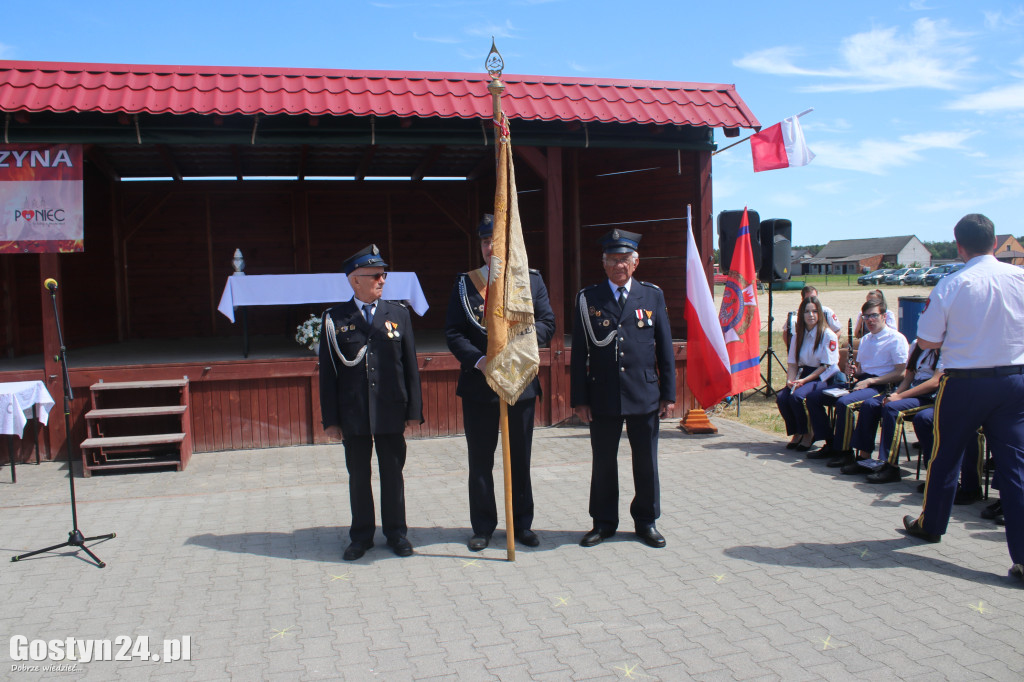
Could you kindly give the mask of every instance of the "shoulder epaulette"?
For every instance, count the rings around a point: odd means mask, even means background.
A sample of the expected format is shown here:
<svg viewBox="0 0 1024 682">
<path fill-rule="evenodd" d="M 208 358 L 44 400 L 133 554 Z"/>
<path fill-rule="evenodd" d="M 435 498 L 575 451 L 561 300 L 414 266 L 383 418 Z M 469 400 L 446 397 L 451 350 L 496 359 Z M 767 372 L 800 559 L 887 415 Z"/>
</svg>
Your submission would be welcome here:
<svg viewBox="0 0 1024 682">
<path fill-rule="evenodd" d="M 541 275 L 541 273 L 539 269 L 533 268 L 529 268 L 529 272 L 532 274 Z"/>
<path fill-rule="evenodd" d="M 660 290 L 659 286 L 650 282 L 642 281 L 637 281 L 642 285 L 650 287 L 655 289 Z"/>
<path fill-rule="evenodd" d="M 400 306 L 404 308 L 408 308 L 408 305 L 404 301 L 400 300 L 384 299 L 380 299 L 380 301 L 385 302 L 389 304 Z"/>
</svg>

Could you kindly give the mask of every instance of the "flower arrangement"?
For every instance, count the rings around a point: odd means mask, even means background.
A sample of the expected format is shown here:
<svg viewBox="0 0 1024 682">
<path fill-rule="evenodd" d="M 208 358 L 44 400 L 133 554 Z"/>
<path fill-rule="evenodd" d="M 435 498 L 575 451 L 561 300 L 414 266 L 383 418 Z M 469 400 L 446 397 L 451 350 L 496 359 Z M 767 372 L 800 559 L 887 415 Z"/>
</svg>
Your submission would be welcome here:
<svg viewBox="0 0 1024 682">
<path fill-rule="evenodd" d="M 322 322 L 321 318 L 311 313 L 310 317 L 297 327 L 295 339 L 301 345 L 313 351 L 317 351 L 319 346 Z"/>
</svg>

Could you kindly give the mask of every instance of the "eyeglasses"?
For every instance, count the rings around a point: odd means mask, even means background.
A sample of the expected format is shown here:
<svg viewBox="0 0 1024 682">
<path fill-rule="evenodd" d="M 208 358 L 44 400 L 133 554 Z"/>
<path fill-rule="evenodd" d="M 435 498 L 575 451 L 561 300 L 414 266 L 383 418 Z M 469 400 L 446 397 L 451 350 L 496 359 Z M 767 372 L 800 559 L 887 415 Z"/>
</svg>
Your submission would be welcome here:
<svg viewBox="0 0 1024 682">
<path fill-rule="evenodd" d="M 878 313 L 872 313 L 868 314 L 864 314 L 862 317 L 866 320 L 875 320 L 880 318 L 882 314 Z"/>
<path fill-rule="evenodd" d="M 376 280 L 382 281 L 386 280 L 388 273 L 386 272 L 379 272 L 381 273 L 367 274 L 362 274 L 356 275 L 357 277 L 372 278 Z"/>
</svg>

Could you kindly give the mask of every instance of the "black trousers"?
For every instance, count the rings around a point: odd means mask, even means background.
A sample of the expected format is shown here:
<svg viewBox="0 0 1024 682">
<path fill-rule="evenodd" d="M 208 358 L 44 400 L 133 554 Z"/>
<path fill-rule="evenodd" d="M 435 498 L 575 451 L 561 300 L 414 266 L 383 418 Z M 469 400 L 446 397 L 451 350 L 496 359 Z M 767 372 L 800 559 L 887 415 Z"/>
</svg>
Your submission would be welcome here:
<svg viewBox="0 0 1024 682">
<path fill-rule="evenodd" d="M 498 444 L 500 407 L 498 403 L 485 403 L 464 398 L 462 402 L 468 453 L 469 472 L 468 485 L 471 523 L 474 534 L 490 536 L 497 526 L 497 512 L 495 499 L 493 473 L 494 455 Z M 508 407 L 509 434 L 514 526 L 517 531 L 531 529 L 534 513 L 530 468 L 535 406 L 536 398 L 528 398 Z"/>
<path fill-rule="evenodd" d="M 371 484 L 372 450 L 376 445 L 380 485 L 382 531 L 388 540 L 392 541 L 407 534 L 404 488 L 403 469 L 406 459 L 406 445 L 403 433 L 344 437 L 345 459 L 349 477 L 349 489 L 352 521 L 350 531 L 350 539 L 354 542 L 372 543 L 376 530 L 373 492 Z"/>
<path fill-rule="evenodd" d="M 593 456 L 589 511 L 594 523 L 594 529 L 616 531 L 618 524 L 618 491 L 617 454 L 623 423 L 625 423 L 632 454 L 632 466 L 635 495 L 629 508 L 636 530 L 652 527 L 660 514 L 660 488 L 657 463 L 657 449 L 659 433 L 659 419 L 657 411 L 644 415 L 609 416 L 605 415 L 593 415 L 590 425 L 590 433 Z"/>
</svg>

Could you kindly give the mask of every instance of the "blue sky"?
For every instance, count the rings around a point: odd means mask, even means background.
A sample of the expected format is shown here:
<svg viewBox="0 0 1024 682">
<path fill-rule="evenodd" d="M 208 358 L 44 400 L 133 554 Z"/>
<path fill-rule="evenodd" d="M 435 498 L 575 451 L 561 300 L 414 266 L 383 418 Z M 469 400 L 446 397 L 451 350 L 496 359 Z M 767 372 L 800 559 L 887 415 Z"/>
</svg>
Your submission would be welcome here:
<svg viewBox="0 0 1024 682">
<path fill-rule="evenodd" d="M 748 206 L 765 218 L 791 218 L 795 244 L 824 243 L 831 239 L 913 234 L 926 241 L 952 239 L 952 226 L 964 213 L 981 212 L 993 219 L 998 233 L 1024 234 L 1024 3 L 952 0 L 863 0 L 858 3 L 808 2 L 622 2 L 562 0 L 400 2 L 396 0 L 370 2 L 311 0 L 302 3 L 217 1 L 83 3 L 42 1 L 7 5 L 0 33 L 0 58 L 26 60 L 479 72 L 494 35 L 509 73 L 733 84 L 765 127 L 812 106 L 816 111 L 801 118 L 808 144 L 818 157 L 808 166 L 753 174 L 748 143 L 714 156 L 714 212 Z M 734 141 L 717 133 L 721 147 Z"/>
</svg>

